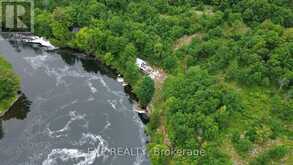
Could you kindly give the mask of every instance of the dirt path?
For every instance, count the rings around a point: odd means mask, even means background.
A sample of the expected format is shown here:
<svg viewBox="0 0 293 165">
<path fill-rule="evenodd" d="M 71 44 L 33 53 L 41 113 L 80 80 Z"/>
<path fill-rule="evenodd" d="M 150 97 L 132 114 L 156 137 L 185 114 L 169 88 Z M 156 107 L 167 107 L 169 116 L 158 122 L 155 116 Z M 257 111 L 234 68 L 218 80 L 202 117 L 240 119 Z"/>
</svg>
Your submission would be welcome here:
<svg viewBox="0 0 293 165">
<path fill-rule="evenodd" d="M 187 35 L 184 36 L 178 39 L 175 43 L 173 47 L 174 51 L 175 51 L 183 47 L 184 46 L 186 46 L 192 43 L 193 38 L 196 38 L 201 39 L 202 37 L 203 36 L 199 33 L 195 33 L 195 34 L 187 36 Z"/>
</svg>

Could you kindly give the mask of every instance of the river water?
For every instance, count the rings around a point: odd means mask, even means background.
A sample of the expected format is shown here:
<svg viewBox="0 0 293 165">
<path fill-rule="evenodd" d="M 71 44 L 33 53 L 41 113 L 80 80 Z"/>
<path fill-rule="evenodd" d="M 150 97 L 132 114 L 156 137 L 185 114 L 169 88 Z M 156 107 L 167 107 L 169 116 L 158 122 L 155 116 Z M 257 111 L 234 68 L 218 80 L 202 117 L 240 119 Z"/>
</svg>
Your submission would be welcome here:
<svg viewBox="0 0 293 165">
<path fill-rule="evenodd" d="M 6 58 L 13 66 L 18 75 L 21 77 L 21 89 L 25 96 L 13 108 L 4 118 L 0 119 L 0 155 L 1 165 L 74 165 L 111 165 L 150 164 L 144 151 L 146 139 L 144 133 L 144 126 L 138 116 L 133 110 L 133 102 L 120 83 L 116 80 L 116 76 L 114 72 L 100 63 L 92 59 L 86 59 L 72 55 L 74 52 L 66 51 L 48 52 L 36 45 L 30 45 L 18 42 L 9 42 L 1 37 L 0 44 L 0 54 Z"/>
</svg>

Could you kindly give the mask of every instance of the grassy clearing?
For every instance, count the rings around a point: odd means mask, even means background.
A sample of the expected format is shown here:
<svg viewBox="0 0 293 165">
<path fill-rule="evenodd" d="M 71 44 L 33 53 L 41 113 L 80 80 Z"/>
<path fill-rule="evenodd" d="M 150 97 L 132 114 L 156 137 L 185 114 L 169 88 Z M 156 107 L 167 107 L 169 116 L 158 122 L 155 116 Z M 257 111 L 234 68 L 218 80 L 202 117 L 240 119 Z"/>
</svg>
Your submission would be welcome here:
<svg viewBox="0 0 293 165">
<path fill-rule="evenodd" d="M 272 128 L 271 127 L 270 119 L 274 119 L 278 120 L 277 117 L 272 114 L 273 103 L 272 102 L 272 97 L 276 96 L 285 97 L 279 91 L 279 90 L 272 87 L 268 88 L 262 87 L 248 87 L 242 86 L 235 82 L 228 82 L 224 80 L 223 75 L 218 75 L 219 82 L 227 88 L 236 92 L 240 97 L 241 101 L 244 106 L 244 112 L 235 116 L 231 122 L 230 128 L 224 133 L 227 134 L 227 139 L 225 139 L 222 145 L 223 150 L 230 156 L 232 161 L 237 164 L 242 165 L 248 164 L 264 153 L 278 146 L 283 145 L 288 146 L 289 150 L 288 154 L 283 158 L 279 160 L 275 160 L 269 163 L 275 163 L 292 164 L 293 160 L 292 158 L 293 144 L 291 139 L 290 141 L 290 137 L 285 134 L 280 135 L 274 139 L 268 138 L 262 143 L 253 143 L 248 153 L 241 154 L 236 150 L 231 141 L 231 133 L 236 131 L 240 131 L 242 137 L 251 128 L 257 125 L 264 125 L 264 127 Z M 293 132 L 290 122 L 282 121 L 281 125 L 289 131 Z M 269 132 L 272 130 L 268 130 Z"/>
<path fill-rule="evenodd" d="M 178 39 L 175 43 L 173 47 L 173 48 L 175 51 L 183 47 L 184 46 L 186 46 L 192 43 L 192 41 L 194 38 L 201 39 L 202 37 L 203 36 L 199 33 L 195 33 L 197 34 L 190 35 L 188 36 L 186 35 Z"/>
</svg>

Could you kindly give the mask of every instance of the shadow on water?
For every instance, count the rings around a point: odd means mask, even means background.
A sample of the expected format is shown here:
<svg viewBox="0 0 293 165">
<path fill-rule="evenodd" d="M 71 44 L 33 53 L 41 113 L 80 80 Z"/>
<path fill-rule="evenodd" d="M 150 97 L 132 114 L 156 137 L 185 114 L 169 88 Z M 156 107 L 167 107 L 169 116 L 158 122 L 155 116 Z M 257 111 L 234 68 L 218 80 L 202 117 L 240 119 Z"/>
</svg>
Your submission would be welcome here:
<svg viewBox="0 0 293 165">
<path fill-rule="evenodd" d="M 108 66 L 107 66 L 100 61 L 94 58 L 95 57 L 90 57 L 82 53 L 77 53 L 76 51 L 69 49 L 60 49 L 59 51 L 58 49 L 58 54 L 60 54 L 64 62 L 69 65 L 73 65 L 77 62 L 81 62 L 83 69 L 88 72 L 93 73 L 99 73 L 103 75 L 106 75 L 112 78 L 117 78 L 117 71 L 113 69 L 112 69 Z"/>
<path fill-rule="evenodd" d="M 3 131 L 3 127 L 2 126 L 3 122 L 8 121 L 12 119 L 22 120 L 26 119 L 27 116 L 30 111 L 31 100 L 30 102 L 25 95 L 22 95 L 18 100 L 10 109 L 5 115 L 0 118 L 0 139 L 2 139 L 4 135 Z"/>
<path fill-rule="evenodd" d="M 93 57 L 86 56 L 85 54 L 81 53 L 77 53 L 73 50 L 69 49 L 60 49 L 62 50 L 58 50 L 58 54 L 60 54 L 64 62 L 69 65 L 73 65 L 78 62 L 81 62 L 83 69 L 88 72 L 93 73 L 99 73 L 103 75 L 106 75 L 111 78 L 116 79 L 118 78 L 118 72 L 114 69 L 111 68 Z M 126 85 L 125 87 L 124 85 L 124 91 L 127 95 L 128 93 L 129 99 L 128 99 L 132 104 L 134 100 L 135 101 L 138 102 L 138 100 L 134 93 L 131 91 L 133 90 L 131 86 L 130 85 Z"/>
</svg>

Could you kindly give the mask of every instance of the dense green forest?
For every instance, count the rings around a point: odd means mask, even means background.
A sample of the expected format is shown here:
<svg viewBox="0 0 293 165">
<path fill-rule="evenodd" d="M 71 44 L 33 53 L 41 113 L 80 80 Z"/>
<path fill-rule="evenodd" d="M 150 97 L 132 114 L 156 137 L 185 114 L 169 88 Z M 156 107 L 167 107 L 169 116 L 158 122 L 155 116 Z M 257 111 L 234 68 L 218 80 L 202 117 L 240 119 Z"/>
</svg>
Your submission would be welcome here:
<svg viewBox="0 0 293 165">
<path fill-rule="evenodd" d="M 293 129 L 293 2 L 289 0 L 116 0 L 37 0 L 35 6 L 35 33 L 48 38 L 55 44 L 61 47 L 68 47 L 82 51 L 89 55 L 93 55 L 108 65 L 118 70 L 133 87 L 143 107 L 151 102 L 151 120 L 147 127 L 147 131 L 151 138 L 148 145 L 149 155 L 153 165 L 168 164 L 187 164 L 212 165 L 243 164 L 263 165 L 277 163 L 292 164 Z M 167 73 L 168 77 L 164 84 L 155 86 L 155 82 L 141 73 L 135 63 L 137 56 L 149 62 L 155 67 L 162 68 Z M 195 149 L 204 150 L 205 154 L 201 156 L 171 155 L 157 155 L 152 151 L 156 150 Z"/>
<path fill-rule="evenodd" d="M 0 58 L 0 113 L 8 109 L 11 105 L 13 101 L 15 101 L 17 94 L 17 93 L 20 88 L 20 84 L 18 76 L 13 72 L 12 67 L 10 64 L 1 57 Z"/>
</svg>

